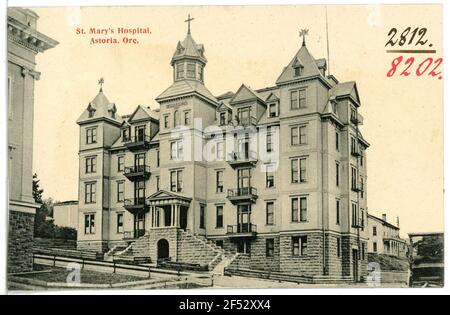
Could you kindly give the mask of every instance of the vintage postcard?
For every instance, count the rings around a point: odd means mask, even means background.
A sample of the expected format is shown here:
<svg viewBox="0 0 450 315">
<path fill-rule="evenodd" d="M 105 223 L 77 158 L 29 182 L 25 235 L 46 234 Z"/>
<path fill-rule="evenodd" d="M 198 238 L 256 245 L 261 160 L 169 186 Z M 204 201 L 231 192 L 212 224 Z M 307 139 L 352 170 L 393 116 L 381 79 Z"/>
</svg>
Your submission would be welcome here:
<svg viewBox="0 0 450 315">
<path fill-rule="evenodd" d="M 7 12 L 7 36 L 9 225 L 7 263 L 7 279 L 9 292 L 32 290 L 117 289 L 364 288 L 442 287 L 444 283 L 443 108 L 443 20 L 441 4 L 390 5 L 130 6 L 76 7 L 8 7 Z"/>
</svg>

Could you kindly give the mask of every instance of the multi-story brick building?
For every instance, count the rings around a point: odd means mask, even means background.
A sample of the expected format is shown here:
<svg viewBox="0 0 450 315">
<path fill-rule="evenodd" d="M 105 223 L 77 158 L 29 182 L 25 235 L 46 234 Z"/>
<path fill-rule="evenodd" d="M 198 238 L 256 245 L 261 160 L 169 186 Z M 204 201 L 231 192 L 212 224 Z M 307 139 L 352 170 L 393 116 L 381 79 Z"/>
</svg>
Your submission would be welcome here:
<svg viewBox="0 0 450 315">
<path fill-rule="evenodd" d="M 15 272 L 30 271 L 32 267 L 32 244 L 34 229 L 34 218 L 36 210 L 40 206 L 35 203 L 32 192 L 33 128 L 34 98 L 35 80 L 39 80 L 40 72 L 36 71 L 36 55 L 56 46 L 58 42 L 37 31 L 37 25 L 38 15 L 30 9 L 16 8 L 10 7 L 8 11 L 7 23 L 8 87 L 8 148 L 9 216 L 8 253 L 8 272 Z"/>
<path fill-rule="evenodd" d="M 197 44 L 188 30 L 186 38 L 178 43 L 170 63 L 173 69 L 173 83 L 156 98 L 160 108 L 153 110 L 140 105 L 129 116 L 118 115 L 116 105 L 108 100 L 101 89 L 77 121 L 80 126 L 79 221 L 78 248 L 113 252 L 115 247 L 126 242 L 142 255 L 147 253 L 153 260 L 170 257 L 171 261 L 206 262 L 216 255 L 192 256 L 192 252 L 206 250 L 203 240 L 214 241 L 216 245 L 207 247 L 214 250 L 221 246 L 227 251 L 244 253 L 249 267 L 253 269 L 265 269 L 316 276 L 331 275 L 358 278 L 365 273 L 367 240 L 366 169 L 366 149 L 369 145 L 363 138 L 358 126 L 363 121 L 358 111 L 361 104 L 355 82 L 340 83 L 335 77 L 326 73 L 326 59 L 315 59 L 307 49 L 305 41 L 271 87 L 255 90 L 244 84 L 236 91 L 214 96 L 207 88 L 205 82 L 206 59 L 203 45 Z"/>
<path fill-rule="evenodd" d="M 387 215 L 383 214 L 381 219 L 373 215 L 369 214 L 368 217 L 368 232 L 369 234 L 368 251 L 370 253 L 384 254 L 404 258 L 406 258 L 408 248 L 407 241 L 400 237 L 400 232 L 399 219 L 397 219 L 397 226 L 387 222 Z"/>
</svg>

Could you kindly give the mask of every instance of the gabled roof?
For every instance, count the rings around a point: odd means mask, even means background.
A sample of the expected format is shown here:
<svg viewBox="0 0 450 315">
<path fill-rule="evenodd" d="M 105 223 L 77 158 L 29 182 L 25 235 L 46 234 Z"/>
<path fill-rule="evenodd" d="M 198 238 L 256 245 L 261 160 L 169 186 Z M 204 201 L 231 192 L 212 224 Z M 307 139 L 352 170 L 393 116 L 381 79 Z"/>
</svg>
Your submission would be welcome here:
<svg viewBox="0 0 450 315">
<path fill-rule="evenodd" d="M 192 199 L 176 193 L 163 190 L 159 190 L 159 191 L 155 193 L 148 197 L 148 200 L 152 200 L 171 199 L 180 199 L 188 201 L 192 200 Z"/>
<path fill-rule="evenodd" d="M 204 46 L 200 44 L 196 44 L 196 43 L 189 32 L 186 37 L 182 42 L 178 42 L 177 47 L 175 51 L 171 62 L 173 66 L 174 61 L 187 57 L 188 58 L 193 58 L 201 61 L 205 64 L 207 61 L 204 55 Z"/>
<path fill-rule="evenodd" d="M 266 102 L 271 102 L 278 101 L 279 99 L 279 97 L 274 93 L 276 92 L 271 92 L 266 99 Z"/>
<path fill-rule="evenodd" d="M 276 81 L 277 85 L 294 80 L 296 80 L 300 78 L 304 78 L 314 76 L 320 76 L 321 73 L 318 67 L 317 62 L 321 63 L 322 58 L 317 61 L 314 58 L 309 52 L 306 46 L 302 46 L 296 54 L 292 59 L 290 63 L 285 67 L 280 75 Z M 300 75 L 301 76 L 295 76 L 294 66 L 299 65 L 303 66 Z"/>
<path fill-rule="evenodd" d="M 159 121 L 158 120 L 156 113 L 147 107 L 146 107 L 142 105 L 138 105 L 136 109 L 134 111 L 130 116 L 127 122 L 129 123 L 133 121 L 133 120 L 150 119 L 155 121 Z"/>
<path fill-rule="evenodd" d="M 88 105 L 87 107 L 76 121 L 79 124 L 100 119 L 105 119 L 110 121 L 114 123 L 121 124 L 123 120 L 121 116 L 116 113 L 117 109 L 115 103 L 111 103 L 103 93 L 101 88 L 99 92 L 96 96 Z"/>
<path fill-rule="evenodd" d="M 340 97 L 350 97 L 354 99 L 358 104 L 359 105 L 360 104 L 360 100 L 359 95 L 355 81 L 350 81 L 348 82 L 338 83 L 329 91 L 330 99 L 334 99 Z"/>
<path fill-rule="evenodd" d="M 248 85 L 242 84 L 241 86 L 233 97 L 230 101 L 230 104 L 241 102 L 249 100 L 258 100 L 263 103 L 265 103 L 265 102 L 256 91 L 252 90 Z"/>
<path fill-rule="evenodd" d="M 217 106 L 217 111 L 219 111 L 223 108 L 227 110 L 228 111 L 232 111 L 232 107 L 225 103 L 226 102 L 221 101 L 218 107 Z"/>
<path fill-rule="evenodd" d="M 187 95 L 193 93 L 197 93 L 211 101 L 215 104 L 217 104 L 217 100 L 212 94 L 201 82 L 190 80 L 183 80 L 179 81 L 176 81 L 156 98 L 156 101 L 160 101 L 171 97 Z"/>
</svg>

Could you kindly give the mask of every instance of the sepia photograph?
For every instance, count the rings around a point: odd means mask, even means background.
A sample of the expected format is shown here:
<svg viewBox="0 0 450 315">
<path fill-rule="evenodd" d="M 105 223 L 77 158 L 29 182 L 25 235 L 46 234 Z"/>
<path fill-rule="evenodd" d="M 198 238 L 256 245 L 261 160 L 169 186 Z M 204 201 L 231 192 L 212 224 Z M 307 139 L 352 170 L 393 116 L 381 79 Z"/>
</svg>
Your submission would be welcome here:
<svg viewBox="0 0 450 315">
<path fill-rule="evenodd" d="M 8 294 L 89 290 L 146 290 L 147 294 L 160 290 L 196 290 L 247 289 L 305 289 L 444 288 L 444 167 L 443 4 L 213 5 L 115 5 L 112 1 L 103 6 L 8 6 L 6 10 L 7 98 L 7 151 L 7 223 L 6 281 Z M 267 302 L 260 301 L 260 308 L 271 307 Z M 189 309 L 189 300 L 178 307 Z"/>
</svg>

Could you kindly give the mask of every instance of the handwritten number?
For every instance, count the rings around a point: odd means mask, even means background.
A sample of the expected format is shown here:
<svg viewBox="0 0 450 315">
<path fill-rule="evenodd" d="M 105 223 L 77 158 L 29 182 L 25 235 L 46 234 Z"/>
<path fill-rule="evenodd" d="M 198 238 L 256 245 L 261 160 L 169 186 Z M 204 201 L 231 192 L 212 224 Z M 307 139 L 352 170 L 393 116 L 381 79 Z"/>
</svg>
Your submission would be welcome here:
<svg viewBox="0 0 450 315">
<path fill-rule="evenodd" d="M 395 45 L 397 41 L 395 41 L 393 40 L 397 32 L 397 29 L 395 28 L 393 28 L 389 31 L 388 36 L 392 36 L 391 37 L 387 43 L 386 43 L 385 47 L 389 45 L 394 46 L 395 46 Z"/>
<path fill-rule="evenodd" d="M 403 46 L 406 41 L 407 38 L 406 38 L 409 33 L 409 31 L 412 29 L 409 27 L 407 27 L 402 33 L 400 37 L 399 44 L 401 46 Z"/>
<path fill-rule="evenodd" d="M 425 45 L 427 42 L 427 40 L 424 41 L 422 40 L 425 35 L 427 31 L 427 29 L 426 28 L 422 28 L 418 31 L 418 35 L 420 35 L 421 36 L 416 44 L 416 46 L 420 44 L 421 45 Z"/>
<path fill-rule="evenodd" d="M 439 58 L 434 61 L 434 65 L 435 63 L 436 65 L 431 71 L 429 74 L 429 75 L 433 76 L 433 77 L 441 74 L 441 72 L 435 73 L 436 69 L 440 66 L 443 60 L 442 58 Z"/>
<path fill-rule="evenodd" d="M 414 58 L 412 57 L 411 57 L 406 60 L 405 65 L 407 65 L 407 68 L 403 70 L 400 74 L 402 76 L 408 76 L 412 73 L 406 71 L 411 67 L 414 62 Z"/>
</svg>

